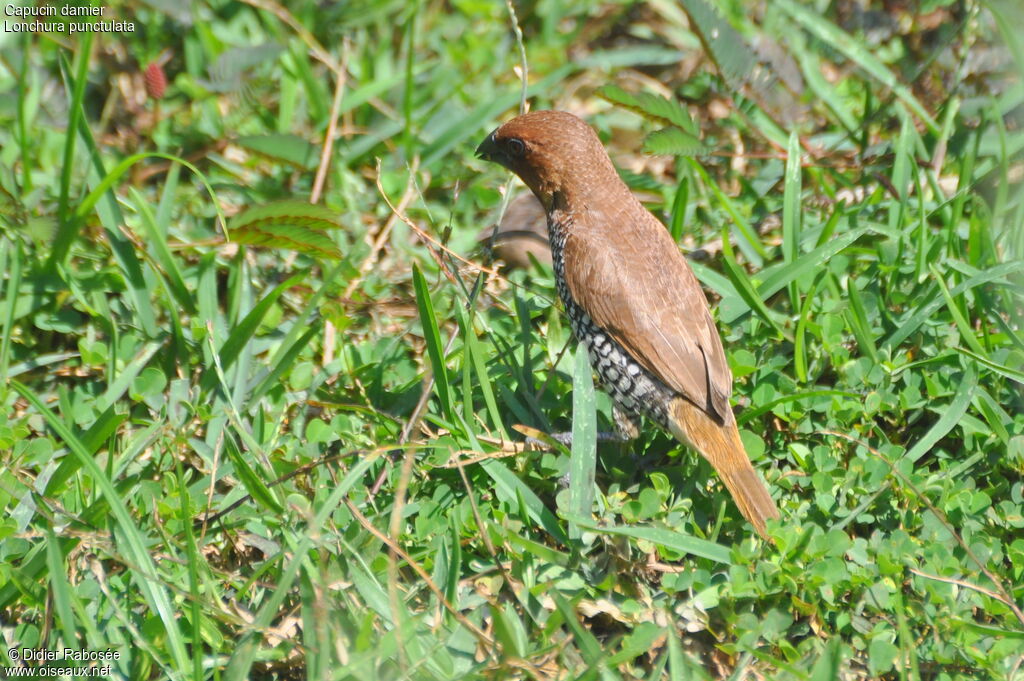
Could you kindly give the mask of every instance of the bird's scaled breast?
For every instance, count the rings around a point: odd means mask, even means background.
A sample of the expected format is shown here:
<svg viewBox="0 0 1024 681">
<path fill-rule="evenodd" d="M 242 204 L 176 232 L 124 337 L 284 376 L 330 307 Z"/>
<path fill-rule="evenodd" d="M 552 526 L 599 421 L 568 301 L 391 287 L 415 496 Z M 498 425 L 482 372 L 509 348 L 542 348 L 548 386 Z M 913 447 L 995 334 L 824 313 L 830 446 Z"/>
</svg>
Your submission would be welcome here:
<svg viewBox="0 0 1024 681">
<path fill-rule="evenodd" d="M 549 228 L 553 265 L 558 293 L 565 307 L 574 336 L 587 350 L 591 365 L 597 374 L 604 390 L 608 393 L 616 405 L 633 415 L 644 416 L 654 421 L 667 430 L 669 403 L 677 394 L 642 366 L 604 329 L 595 324 L 585 309 L 577 303 L 571 294 L 565 276 L 564 250 L 569 225 L 550 221 Z"/>
</svg>

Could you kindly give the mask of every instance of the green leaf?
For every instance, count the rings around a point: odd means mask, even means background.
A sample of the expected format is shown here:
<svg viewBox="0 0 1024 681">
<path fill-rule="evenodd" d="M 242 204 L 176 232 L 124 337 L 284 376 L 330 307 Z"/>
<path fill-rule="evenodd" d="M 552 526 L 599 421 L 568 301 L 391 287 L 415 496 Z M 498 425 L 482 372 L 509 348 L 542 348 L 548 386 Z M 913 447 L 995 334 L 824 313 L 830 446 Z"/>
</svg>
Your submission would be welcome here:
<svg viewBox="0 0 1024 681">
<path fill-rule="evenodd" d="M 166 277 L 166 285 L 175 302 L 186 312 L 191 315 L 196 313 L 195 302 L 186 285 L 177 260 L 172 253 L 167 242 L 166 233 L 158 227 L 147 199 L 135 188 L 131 186 L 130 191 L 140 215 L 143 227 L 146 232 L 146 239 L 162 269 L 162 275 Z M 155 263 L 147 262 L 155 271 L 160 272 Z M 180 170 L 180 164 L 173 164 L 174 171 Z"/>
<path fill-rule="evenodd" d="M 772 327 L 781 339 L 786 335 L 781 325 L 776 321 L 774 316 L 755 289 L 747 274 L 736 262 L 727 231 L 723 230 L 722 235 L 723 250 L 722 255 L 722 260 L 729 278 L 737 292 L 748 307 Z"/>
<path fill-rule="evenodd" d="M 907 319 L 901 320 L 895 331 L 881 343 L 881 347 L 895 348 L 905 339 L 915 332 L 927 321 L 933 317 L 934 313 L 947 299 L 952 300 L 969 290 L 986 283 L 998 280 L 1013 274 L 1024 271 L 1024 261 L 1015 261 L 1000 264 L 971 277 L 949 291 L 946 297 L 933 298 L 930 302 L 918 306 L 917 310 Z"/>
<path fill-rule="evenodd" d="M 801 190 L 802 186 L 801 149 L 799 137 L 796 132 L 792 132 L 789 139 L 785 175 L 783 205 L 783 261 L 788 267 L 796 260 L 799 254 L 801 239 Z M 790 300 L 793 310 L 799 307 L 797 287 L 793 278 L 790 284 Z"/>
<path fill-rule="evenodd" d="M 80 121 L 84 115 L 83 102 L 87 83 L 90 60 L 89 56 L 93 37 L 92 32 L 85 32 L 76 52 L 77 66 L 73 77 L 63 52 L 59 54 L 61 68 L 69 96 L 68 118 L 64 143 L 57 212 L 60 223 L 58 232 L 50 258 L 50 265 L 63 264 L 73 242 L 81 226 L 81 222 L 73 218 L 69 210 L 69 201 L 72 177 L 76 167 L 74 160 L 78 136 L 76 132 Z"/>
<path fill-rule="evenodd" d="M 239 322 L 232 327 L 228 337 L 220 347 L 218 353 L 218 357 L 222 370 L 226 372 L 236 361 L 247 344 L 251 342 L 262 321 L 269 310 L 285 291 L 296 285 L 306 277 L 307 273 L 302 272 L 282 282 L 276 286 L 250 310 L 246 314 Z M 212 390 L 218 380 L 215 371 L 206 371 L 199 384 L 204 392 Z"/>
<path fill-rule="evenodd" d="M 891 642 L 882 636 L 878 636 L 871 641 L 868 650 L 868 664 L 871 675 L 877 677 L 893 668 L 899 649 Z"/>
<path fill-rule="evenodd" d="M 280 351 L 271 359 L 271 368 L 249 395 L 247 403 L 251 405 L 260 399 L 267 391 L 280 384 L 281 377 L 290 369 L 300 354 L 317 334 L 321 332 L 320 326 L 314 325 L 306 329 L 304 333 L 296 338 L 289 344 L 282 344 Z M 291 339 L 286 337 L 285 342 Z"/>
<path fill-rule="evenodd" d="M 1020 384 L 1024 385 L 1024 372 L 998 363 L 964 348 L 957 347 L 956 350 L 961 353 L 972 358 L 984 366 L 1001 375 Z"/>
<path fill-rule="evenodd" d="M 569 494 L 569 513 L 589 518 L 593 506 L 597 444 L 596 403 L 592 371 L 587 352 L 583 347 L 578 347 L 575 356 L 573 379 L 573 412 Z"/>
<path fill-rule="evenodd" d="M 68 581 L 65 565 L 65 556 L 60 542 L 52 527 L 46 527 L 46 542 L 47 566 L 49 574 L 49 581 L 57 623 L 66 646 L 78 640 L 76 633 L 75 618 L 72 609 L 72 602 L 74 595 L 71 585 Z"/>
<path fill-rule="evenodd" d="M 671 235 L 674 241 L 678 242 L 682 236 L 683 228 L 689 196 L 689 178 L 684 174 L 679 180 L 675 194 L 673 199 L 669 229 Z"/>
<path fill-rule="evenodd" d="M 696 156 L 707 153 L 708 149 L 697 137 L 689 134 L 678 128 L 667 128 L 650 133 L 645 139 L 643 148 L 645 152 L 658 155 L 691 156 Z"/>
<path fill-rule="evenodd" d="M 432 367 L 435 387 L 446 419 L 453 423 L 456 422 L 453 402 L 449 385 L 448 370 L 444 360 L 444 350 L 429 290 L 425 280 L 418 266 L 413 264 L 413 280 L 418 310 L 428 354 Z"/>
<path fill-rule="evenodd" d="M 642 622 L 631 633 L 624 637 L 620 651 L 609 658 L 607 663 L 612 666 L 630 662 L 651 650 L 653 645 L 658 638 L 664 634 L 664 629 L 653 622 Z"/>
<path fill-rule="evenodd" d="M 903 457 L 914 463 L 930 450 L 935 444 L 949 433 L 960 421 L 970 404 L 977 379 L 973 365 L 969 365 L 957 383 L 957 391 L 953 399 L 942 413 L 939 419 L 929 430 Z"/>
<path fill-rule="evenodd" d="M 140 401 L 149 397 L 153 397 L 162 394 L 167 385 L 167 380 L 164 372 L 155 367 L 147 367 L 137 376 L 134 379 L 129 390 L 129 396 L 134 400 Z"/>
<path fill-rule="evenodd" d="M 97 450 L 105 444 L 127 418 L 127 414 L 117 414 L 113 405 L 103 412 L 80 438 L 86 452 L 90 455 L 94 455 Z M 64 457 L 46 484 L 45 492 L 47 496 L 56 495 L 63 491 L 63 486 L 81 467 L 81 461 L 76 457 Z"/>
<path fill-rule="evenodd" d="M 751 226 L 740 210 L 735 201 L 722 191 L 717 182 L 713 180 L 702 166 L 693 159 L 689 159 L 688 163 L 693 170 L 701 179 L 706 187 L 711 190 L 731 219 L 738 234 L 737 243 L 749 261 L 757 267 L 761 267 L 768 252 L 757 233 Z"/>
<path fill-rule="evenodd" d="M 595 667 L 600 663 L 604 656 L 603 648 L 593 634 L 579 621 L 574 607 L 559 593 L 552 592 L 557 610 L 566 625 L 572 633 L 575 641 L 579 646 L 579 652 L 588 666 Z"/>
<path fill-rule="evenodd" d="M 805 341 L 807 324 L 811 321 L 811 307 L 819 285 L 824 277 L 819 277 L 813 281 L 799 308 L 799 317 L 794 337 L 794 346 L 793 350 L 794 368 L 799 382 L 804 383 L 808 380 L 807 366 L 808 366 L 806 345 Z"/>
<path fill-rule="evenodd" d="M 538 496 L 500 461 L 492 458 L 481 462 L 482 467 L 495 483 L 495 490 L 503 501 L 510 503 L 520 501 L 528 517 L 542 527 L 558 542 L 562 544 L 568 544 L 568 538 L 558 522 L 558 518 L 547 508 Z"/>
<path fill-rule="evenodd" d="M 980 342 L 972 331 L 970 323 L 946 285 L 942 274 L 934 264 L 929 263 L 929 268 L 937 284 L 961 336 L 974 352 L 982 356 L 987 354 Z"/>
<path fill-rule="evenodd" d="M 228 226 L 228 237 L 232 242 L 278 248 L 287 248 L 315 256 L 339 260 L 343 257 L 333 240 L 323 232 L 341 228 L 335 213 L 325 207 L 296 200 L 286 200 L 250 208 L 232 218 Z"/>
<path fill-rule="evenodd" d="M 238 448 L 233 437 L 224 437 L 224 450 L 234 465 L 235 471 L 247 492 L 260 507 L 273 514 L 281 514 L 284 509 L 277 496 L 249 464 L 249 460 Z"/>
<path fill-rule="evenodd" d="M 699 131 L 686 109 L 676 100 L 671 100 L 662 96 L 644 92 L 638 93 L 630 93 L 614 85 L 605 85 L 597 90 L 596 94 L 606 100 L 635 112 L 650 120 L 666 125 L 676 126 L 694 137 L 699 136 Z"/>
<path fill-rule="evenodd" d="M 850 305 L 846 318 L 862 353 L 874 363 L 878 363 L 878 355 L 874 340 L 874 336 L 868 320 L 866 311 L 855 280 L 852 276 L 847 281 L 847 292 Z"/>
<path fill-rule="evenodd" d="M 492 606 L 491 611 L 493 618 L 495 638 L 501 643 L 504 655 L 512 655 L 519 658 L 527 657 L 529 639 L 522 621 L 516 612 L 512 602 L 507 602 L 504 608 Z"/>
<path fill-rule="evenodd" d="M 610 526 L 600 525 L 588 518 L 573 517 L 568 519 L 591 531 L 603 534 L 624 536 L 647 541 L 683 553 L 709 559 L 722 564 L 732 564 L 730 549 L 726 546 L 671 530 L 662 528 L 630 526 Z"/>
<path fill-rule="evenodd" d="M 866 227 L 845 233 L 818 246 L 814 250 L 799 257 L 791 264 L 780 263 L 761 270 L 757 275 L 761 282 L 757 289 L 757 295 L 763 300 L 773 295 L 791 282 L 809 272 L 819 270 L 825 265 L 836 255 L 851 245 L 867 232 L 872 231 L 872 227 Z M 736 316 L 722 319 L 726 322 L 732 322 Z"/>
</svg>

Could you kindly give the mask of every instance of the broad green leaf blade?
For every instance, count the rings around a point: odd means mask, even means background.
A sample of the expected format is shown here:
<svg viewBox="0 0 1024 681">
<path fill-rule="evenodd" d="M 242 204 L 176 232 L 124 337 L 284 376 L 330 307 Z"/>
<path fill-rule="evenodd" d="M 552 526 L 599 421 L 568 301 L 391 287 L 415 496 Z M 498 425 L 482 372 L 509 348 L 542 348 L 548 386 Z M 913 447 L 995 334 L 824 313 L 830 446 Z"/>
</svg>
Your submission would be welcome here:
<svg viewBox="0 0 1024 681">
<path fill-rule="evenodd" d="M 624 536 L 647 541 L 683 553 L 704 558 L 727 565 L 732 564 L 730 549 L 726 546 L 678 532 L 670 529 L 638 526 L 609 526 L 601 525 L 587 518 L 574 517 L 569 519 L 581 526 L 596 533 Z"/>
<path fill-rule="evenodd" d="M 928 431 L 903 457 L 909 461 L 915 462 L 927 453 L 960 422 L 971 402 L 976 385 L 977 377 L 973 366 L 969 365 L 962 377 L 957 383 L 957 391 L 949 405 L 943 410 L 939 419 Z"/>
<path fill-rule="evenodd" d="M 573 437 L 571 449 L 569 494 L 569 510 L 571 514 L 590 518 L 593 502 L 596 465 L 597 438 L 596 405 L 592 371 L 587 352 L 583 347 L 578 346 L 575 358 L 573 380 L 573 416 L 572 429 Z"/>
</svg>

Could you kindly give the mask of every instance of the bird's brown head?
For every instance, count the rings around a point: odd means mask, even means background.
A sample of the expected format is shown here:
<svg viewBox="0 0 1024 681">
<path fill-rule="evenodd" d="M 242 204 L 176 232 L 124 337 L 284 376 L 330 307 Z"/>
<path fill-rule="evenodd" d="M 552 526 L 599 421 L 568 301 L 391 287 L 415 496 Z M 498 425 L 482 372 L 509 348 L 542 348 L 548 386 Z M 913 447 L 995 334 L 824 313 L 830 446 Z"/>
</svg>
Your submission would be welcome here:
<svg viewBox="0 0 1024 681">
<path fill-rule="evenodd" d="M 562 204 L 569 206 L 588 200 L 587 193 L 597 191 L 604 193 L 625 189 L 594 130 L 583 121 L 570 113 L 558 111 L 536 111 L 516 117 L 494 130 L 476 149 L 477 157 L 500 164 L 518 175 L 549 210 Z"/>
</svg>

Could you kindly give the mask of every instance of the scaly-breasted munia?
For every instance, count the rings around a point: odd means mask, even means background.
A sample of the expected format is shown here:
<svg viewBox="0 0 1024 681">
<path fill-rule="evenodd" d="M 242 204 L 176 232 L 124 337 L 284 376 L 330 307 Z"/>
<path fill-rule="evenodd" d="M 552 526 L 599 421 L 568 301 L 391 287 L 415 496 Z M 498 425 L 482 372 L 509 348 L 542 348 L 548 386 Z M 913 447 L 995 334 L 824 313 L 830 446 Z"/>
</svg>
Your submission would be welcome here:
<svg viewBox="0 0 1024 681">
<path fill-rule="evenodd" d="M 585 346 L 602 385 L 612 398 L 620 428 L 635 436 L 640 415 L 651 420 L 703 455 L 720 475 L 745 518 L 765 537 L 765 520 L 779 517 L 777 507 L 746 455 L 729 401 L 732 390 L 732 377 L 719 336 L 700 285 L 667 230 L 636 198 L 621 180 L 594 131 L 575 115 L 557 111 L 538 111 L 516 117 L 493 131 L 480 145 L 476 154 L 516 172 L 545 207 L 557 287 L 577 339 Z"/>
</svg>

